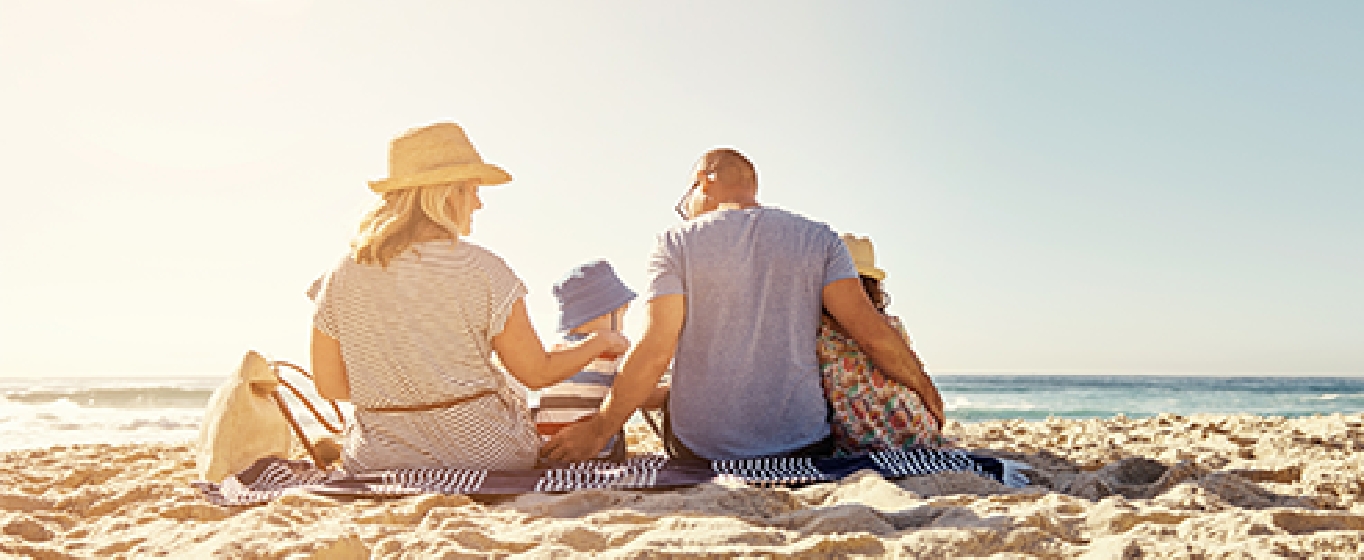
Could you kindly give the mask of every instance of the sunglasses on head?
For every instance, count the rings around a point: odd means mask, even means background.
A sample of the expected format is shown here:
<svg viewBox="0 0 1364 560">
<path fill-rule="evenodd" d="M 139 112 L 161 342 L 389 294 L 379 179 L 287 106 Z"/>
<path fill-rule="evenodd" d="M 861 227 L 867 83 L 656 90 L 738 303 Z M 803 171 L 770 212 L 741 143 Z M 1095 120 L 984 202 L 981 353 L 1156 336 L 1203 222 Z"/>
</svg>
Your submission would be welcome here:
<svg viewBox="0 0 1364 560">
<path fill-rule="evenodd" d="M 684 220 L 690 219 L 686 206 L 690 198 L 700 183 L 699 178 L 693 182 L 689 188 L 684 194 L 675 207 L 677 214 Z M 706 175 L 709 180 L 715 181 L 716 171 L 712 170 L 707 170 Z"/>
<path fill-rule="evenodd" d="M 684 220 L 690 219 L 687 213 L 686 205 L 689 201 L 690 197 L 700 182 L 694 182 L 691 186 L 684 194 L 675 206 L 675 210 L 680 217 Z"/>
</svg>

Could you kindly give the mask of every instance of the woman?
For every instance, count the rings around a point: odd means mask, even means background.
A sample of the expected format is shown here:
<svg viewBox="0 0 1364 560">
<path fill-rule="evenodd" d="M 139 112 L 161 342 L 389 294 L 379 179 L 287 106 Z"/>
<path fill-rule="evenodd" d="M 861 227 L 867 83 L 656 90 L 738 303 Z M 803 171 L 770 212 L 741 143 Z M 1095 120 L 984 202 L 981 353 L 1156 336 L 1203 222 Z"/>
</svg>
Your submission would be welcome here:
<svg viewBox="0 0 1364 560">
<path fill-rule="evenodd" d="M 473 212 L 482 207 L 477 188 L 511 181 L 504 169 L 484 163 L 458 124 L 442 123 L 410 131 L 390 143 L 389 177 L 369 184 L 383 198 L 362 222 L 349 254 L 323 279 L 316 301 L 311 356 L 317 389 L 322 396 L 355 404 L 355 420 L 348 426 L 342 461 L 348 471 L 419 467 L 490 469 L 530 468 L 535 464 L 540 441 L 523 399 L 493 364 L 494 351 L 508 372 L 528 388 L 538 389 L 568 378 L 600 354 L 625 351 L 627 343 L 619 333 L 600 329 L 574 345 L 547 353 L 531 325 L 524 303 L 525 287 L 512 270 L 492 252 L 459 237 L 470 233 Z"/>
<path fill-rule="evenodd" d="M 826 310 L 817 339 L 817 352 L 826 396 L 832 412 L 831 427 L 839 454 L 848 454 L 927 447 L 942 447 L 950 442 L 942 435 L 942 419 L 934 415 L 925 402 L 934 402 L 941 411 L 941 395 L 931 382 L 927 385 L 926 394 L 922 394 L 879 371 L 870 358 Z M 900 319 L 886 312 L 889 297 L 881 286 L 887 273 L 875 265 L 874 247 L 870 239 L 843 233 L 841 237 L 852 257 L 867 296 L 885 321 L 898 331 L 908 347 L 912 343 Z M 924 371 L 921 361 L 917 369 Z M 918 354 L 911 354 L 917 363 Z"/>
</svg>

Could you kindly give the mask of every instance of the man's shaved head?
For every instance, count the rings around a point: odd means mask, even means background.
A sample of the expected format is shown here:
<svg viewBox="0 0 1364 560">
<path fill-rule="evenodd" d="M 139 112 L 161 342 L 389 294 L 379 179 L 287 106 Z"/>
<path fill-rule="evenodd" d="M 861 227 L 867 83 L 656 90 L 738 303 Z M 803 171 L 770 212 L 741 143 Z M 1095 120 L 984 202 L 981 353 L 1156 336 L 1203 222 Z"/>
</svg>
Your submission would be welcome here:
<svg viewBox="0 0 1364 560">
<path fill-rule="evenodd" d="M 705 153 L 701 158 L 701 162 L 707 170 L 716 173 L 718 182 L 737 188 L 757 189 L 757 178 L 756 169 L 751 160 L 737 150 L 730 148 L 716 148 Z"/>
</svg>

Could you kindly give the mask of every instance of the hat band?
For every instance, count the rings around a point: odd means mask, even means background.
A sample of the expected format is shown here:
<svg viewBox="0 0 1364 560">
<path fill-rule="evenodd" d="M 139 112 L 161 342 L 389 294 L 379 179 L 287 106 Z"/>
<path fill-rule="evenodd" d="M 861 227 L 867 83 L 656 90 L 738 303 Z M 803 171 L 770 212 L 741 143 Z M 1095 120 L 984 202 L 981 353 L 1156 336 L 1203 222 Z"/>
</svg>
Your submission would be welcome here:
<svg viewBox="0 0 1364 560">
<path fill-rule="evenodd" d="M 511 181 L 511 176 L 505 171 L 495 165 L 482 163 L 448 165 L 417 173 L 399 175 L 376 181 L 369 181 L 371 190 L 380 193 L 403 189 L 447 183 L 471 179 L 479 180 L 481 185 L 491 186 L 504 184 Z"/>
</svg>

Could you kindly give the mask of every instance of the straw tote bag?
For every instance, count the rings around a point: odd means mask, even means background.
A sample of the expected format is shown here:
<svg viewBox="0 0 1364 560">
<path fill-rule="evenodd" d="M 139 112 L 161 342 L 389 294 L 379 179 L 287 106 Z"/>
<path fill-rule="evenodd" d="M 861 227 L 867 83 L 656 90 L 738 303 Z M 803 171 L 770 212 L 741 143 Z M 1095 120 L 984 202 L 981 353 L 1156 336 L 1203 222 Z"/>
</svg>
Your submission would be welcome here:
<svg viewBox="0 0 1364 560">
<path fill-rule="evenodd" d="M 288 367 L 310 378 L 302 368 L 286 362 L 270 362 L 257 352 L 248 351 L 233 376 L 215 390 L 208 403 L 195 449 L 199 479 L 217 483 L 225 477 L 242 471 L 260 459 L 268 457 L 290 458 L 305 449 L 316 465 L 324 467 L 339 457 L 339 447 L 334 443 L 310 443 L 279 391 L 280 386 L 288 388 L 328 432 L 339 434 L 342 430 L 328 421 L 297 388 L 279 377 L 279 367 Z M 344 423 L 344 418 L 335 402 L 330 401 L 339 423 Z"/>
<path fill-rule="evenodd" d="M 199 479 L 215 482 L 244 469 L 260 458 L 269 457 L 289 458 L 295 450 L 294 436 L 287 421 L 280 413 L 274 400 L 279 381 L 266 359 L 252 350 L 246 354 L 235 374 L 215 390 L 207 406 L 196 450 Z"/>
</svg>

